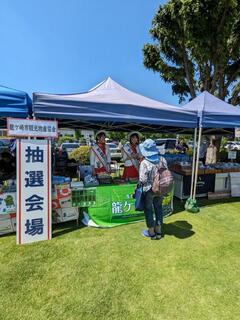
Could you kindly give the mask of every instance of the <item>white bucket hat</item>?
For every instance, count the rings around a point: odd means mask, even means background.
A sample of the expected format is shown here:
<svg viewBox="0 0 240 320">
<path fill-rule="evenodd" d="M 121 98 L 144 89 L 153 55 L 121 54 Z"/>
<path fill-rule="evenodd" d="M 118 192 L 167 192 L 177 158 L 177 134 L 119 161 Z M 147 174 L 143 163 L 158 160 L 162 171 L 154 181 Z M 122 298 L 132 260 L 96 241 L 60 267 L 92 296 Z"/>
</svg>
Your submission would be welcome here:
<svg viewBox="0 0 240 320">
<path fill-rule="evenodd" d="M 136 131 L 132 131 L 134 132 L 130 132 L 127 137 L 128 137 L 128 139 L 129 141 L 132 135 L 137 135 L 139 138 L 140 140 L 141 136 L 141 133 Z"/>
<path fill-rule="evenodd" d="M 96 132 L 95 137 L 96 139 L 98 135 L 102 133 L 105 134 L 106 138 L 107 136 L 107 132 L 104 130 L 100 130 Z"/>
</svg>

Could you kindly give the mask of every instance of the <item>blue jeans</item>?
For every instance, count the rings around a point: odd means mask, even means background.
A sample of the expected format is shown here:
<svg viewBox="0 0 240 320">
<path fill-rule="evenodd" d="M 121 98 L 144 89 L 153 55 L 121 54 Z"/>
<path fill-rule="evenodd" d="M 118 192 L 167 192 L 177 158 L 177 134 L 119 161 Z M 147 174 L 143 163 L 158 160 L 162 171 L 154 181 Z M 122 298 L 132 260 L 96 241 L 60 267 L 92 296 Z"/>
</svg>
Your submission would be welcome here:
<svg viewBox="0 0 240 320">
<path fill-rule="evenodd" d="M 150 191 L 144 192 L 144 210 L 146 222 L 148 228 L 153 228 L 156 226 L 160 226 L 162 227 L 163 220 L 162 207 L 162 197 L 158 196 L 156 196 L 152 191 L 152 190 L 148 190 Z M 154 212 L 155 214 L 155 222 L 154 219 Z"/>
</svg>

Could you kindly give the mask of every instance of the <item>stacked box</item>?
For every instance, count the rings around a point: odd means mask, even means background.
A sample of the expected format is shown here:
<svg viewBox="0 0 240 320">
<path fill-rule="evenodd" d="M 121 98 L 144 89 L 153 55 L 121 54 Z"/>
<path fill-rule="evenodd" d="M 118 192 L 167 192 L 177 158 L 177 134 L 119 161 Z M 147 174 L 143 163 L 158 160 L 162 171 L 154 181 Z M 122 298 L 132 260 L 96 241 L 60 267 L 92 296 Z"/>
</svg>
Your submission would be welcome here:
<svg viewBox="0 0 240 320">
<path fill-rule="evenodd" d="M 90 165 L 81 165 L 80 167 L 79 165 L 80 176 L 82 181 L 87 175 L 88 175 L 92 176 L 93 170 L 92 171 L 92 166 Z"/>
<path fill-rule="evenodd" d="M 14 214 L 10 214 L 11 223 L 12 223 L 13 232 L 16 232 L 17 227 L 16 224 L 16 213 L 12 213 Z"/>
<path fill-rule="evenodd" d="M 0 194 L 0 214 L 3 214 L 16 213 L 16 192 L 8 192 Z"/>
<path fill-rule="evenodd" d="M 79 213 L 78 208 L 76 208 L 70 207 L 72 208 L 65 208 L 53 210 L 53 223 L 60 223 L 69 221 L 76 220 L 79 218 Z"/>
<path fill-rule="evenodd" d="M 16 232 L 16 214 L 1 214 L 0 217 L 0 235 L 8 234 L 9 233 Z"/>
<path fill-rule="evenodd" d="M 72 207 L 71 193 L 71 189 L 69 184 L 59 184 L 61 185 L 56 185 L 53 193 L 52 194 L 52 205 L 53 209 L 69 208 Z"/>
<path fill-rule="evenodd" d="M 96 189 L 94 186 L 93 188 L 89 188 L 79 189 L 72 190 L 72 206 L 75 207 L 87 207 L 94 206 L 96 203 Z"/>
</svg>

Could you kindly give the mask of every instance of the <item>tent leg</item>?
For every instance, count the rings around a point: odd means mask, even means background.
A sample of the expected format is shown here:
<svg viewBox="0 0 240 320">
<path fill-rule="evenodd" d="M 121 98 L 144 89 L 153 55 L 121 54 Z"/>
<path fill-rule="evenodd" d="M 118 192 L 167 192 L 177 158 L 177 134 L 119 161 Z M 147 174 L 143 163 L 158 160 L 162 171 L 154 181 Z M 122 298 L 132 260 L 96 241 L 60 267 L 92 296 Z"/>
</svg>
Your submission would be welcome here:
<svg viewBox="0 0 240 320">
<path fill-rule="evenodd" d="M 199 212 L 199 208 L 195 199 L 194 192 L 195 188 L 195 181 L 197 184 L 197 176 L 198 164 L 198 160 L 196 161 L 196 155 L 199 160 L 199 153 L 197 153 L 197 151 L 199 152 L 199 148 L 197 148 L 197 140 L 198 128 L 195 128 L 194 135 L 194 142 L 193 155 L 192 168 L 191 187 L 190 197 L 186 200 L 185 206 L 185 210 L 192 213 L 196 213 Z M 199 132 L 199 137 L 201 136 L 200 127 Z"/>
<path fill-rule="evenodd" d="M 199 132 L 198 140 L 197 151 L 197 156 L 195 166 L 195 172 L 194 183 L 193 196 L 193 200 L 197 199 L 196 198 L 196 189 L 197 185 L 198 171 L 199 161 L 200 151 L 201 139 L 202 131 L 202 127 L 200 127 Z"/>
<path fill-rule="evenodd" d="M 194 179 L 195 167 L 196 155 L 196 151 L 197 135 L 197 128 L 195 128 L 194 133 L 194 142 L 193 153 L 192 168 L 191 186 L 190 198 L 194 197 L 193 196 L 193 191 Z"/>
</svg>

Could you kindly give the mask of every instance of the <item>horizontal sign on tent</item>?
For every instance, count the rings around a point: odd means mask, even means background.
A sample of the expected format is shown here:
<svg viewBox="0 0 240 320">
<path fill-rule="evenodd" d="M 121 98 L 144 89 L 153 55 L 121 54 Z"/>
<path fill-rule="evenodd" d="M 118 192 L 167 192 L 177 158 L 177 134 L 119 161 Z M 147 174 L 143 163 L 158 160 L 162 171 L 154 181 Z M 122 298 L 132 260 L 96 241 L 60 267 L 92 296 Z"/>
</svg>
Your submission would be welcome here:
<svg viewBox="0 0 240 320">
<path fill-rule="evenodd" d="M 8 136 L 19 137 L 30 137 L 51 138 L 57 138 L 58 136 L 58 122 L 56 121 L 41 120 L 25 119 L 11 118 L 7 118 L 7 134 Z"/>
</svg>

